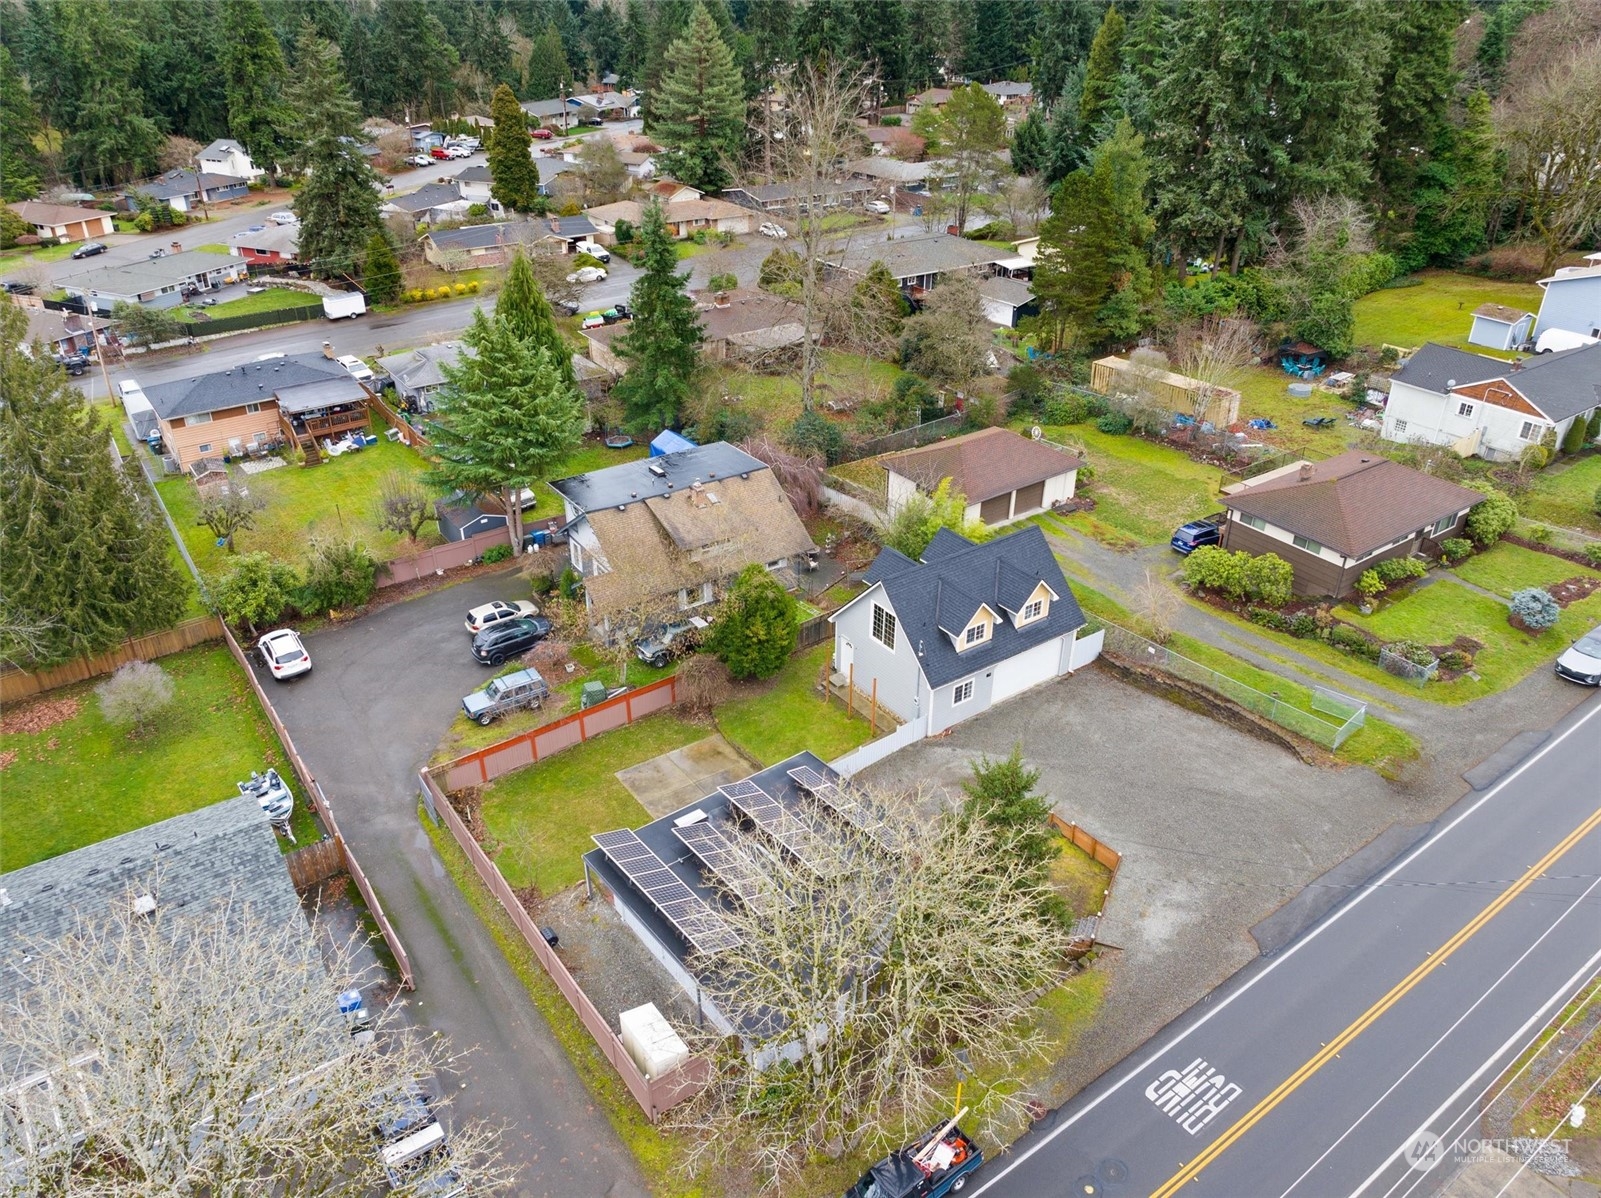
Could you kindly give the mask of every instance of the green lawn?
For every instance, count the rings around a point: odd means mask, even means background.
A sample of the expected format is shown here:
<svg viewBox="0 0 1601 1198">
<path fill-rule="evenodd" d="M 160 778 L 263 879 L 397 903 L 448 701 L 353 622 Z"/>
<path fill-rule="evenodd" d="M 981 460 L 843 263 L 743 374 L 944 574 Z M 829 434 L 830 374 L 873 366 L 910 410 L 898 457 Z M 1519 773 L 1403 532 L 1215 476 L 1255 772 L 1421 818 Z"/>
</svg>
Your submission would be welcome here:
<svg viewBox="0 0 1601 1198">
<path fill-rule="evenodd" d="M 0 252 L 0 264 L 11 265 L 17 264 L 58 262 L 68 258 L 81 242 L 75 242 L 53 246 L 40 248 L 16 247 Z"/>
<path fill-rule="evenodd" d="M 1095 473 L 1093 481 L 1082 492 L 1097 499 L 1094 514 L 1075 513 L 1066 518 L 1067 524 L 1095 536 L 1097 525 L 1108 527 L 1145 545 L 1166 543 L 1179 525 L 1218 510 L 1217 490 L 1221 475 L 1217 468 L 1199 464 L 1179 451 L 1134 437 L 1106 435 L 1088 423 L 1047 429 L 1049 439 L 1085 448 Z"/>
<path fill-rule="evenodd" d="M 307 292 L 286 288 L 269 286 L 266 290 L 208 308 L 195 309 L 213 319 L 311 306 L 319 302 L 318 297 Z"/>
<path fill-rule="evenodd" d="M 1595 496 L 1601 485 L 1601 453 L 1592 453 L 1587 456 L 1558 463 L 1537 474 L 1531 488 L 1519 501 L 1520 510 L 1528 518 L 1601 535 L 1601 518 L 1595 511 Z"/>
<path fill-rule="evenodd" d="M 804 750 L 810 750 L 826 761 L 832 761 L 872 738 L 870 723 L 859 715 L 848 717 L 841 705 L 825 701 L 815 688 L 824 662 L 829 659 L 833 647 L 827 643 L 793 657 L 771 683 L 716 709 L 715 716 L 719 730 L 732 743 L 767 767 Z"/>
<path fill-rule="evenodd" d="M 1277 367 L 1256 367 L 1247 370 L 1236 385 L 1241 394 L 1240 420 L 1264 417 L 1273 421 L 1276 429 L 1250 434 L 1253 440 L 1260 440 L 1297 452 L 1310 449 L 1332 456 L 1344 451 L 1358 437 L 1358 430 L 1344 420 L 1352 406 L 1340 396 L 1316 390 L 1309 399 L 1292 398 L 1287 389 L 1292 379 Z M 1338 421 L 1332 428 L 1314 429 L 1302 424 L 1303 419 L 1333 415 Z"/>
<path fill-rule="evenodd" d="M 1538 312 L 1542 293 L 1538 285 L 1502 282 L 1447 271 L 1431 270 L 1421 272 L 1425 282 L 1418 286 L 1381 289 L 1359 299 L 1355 306 L 1355 343 L 1376 348 L 1386 343 L 1412 349 L 1430 341 L 1488 355 L 1493 352 L 1467 343 L 1474 309 L 1488 301 L 1532 312 Z"/>
<path fill-rule="evenodd" d="M 1453 573 L 1464 580 L 1508 598 L 1516 591 L 1530 587 L 1548 588 L 1557 583 L 1576 577 L 1601 578 L 1599 573 L 1550 554 L 1507 543 L 1499 543 L 1483 553 L 1474 555 L 1453 568 Z"/>
<path fill-rule="evenodd" d="M 230 247 L 223 243 L 209 243 L 193 247 L 195 251 L 200 251 L 224 254 L 230 254 Z"/>
<path fill-rule="evenodd" d="M 684 721 L 671 712 L 655 715 L 566 750 L 545 761 L 502 777 L 485 789 L 482 814 L 501 872 L 514 887 L 536 886 L 543 894 L 554 894 L 582 878 L 581 855 L 593 847 L 591 835 L 608 829 L 642 827 L 651 817 L 615 776 L 616 772 L 709 736 L 709 728 Z"/>
<path fill-rule="evenodd" d="M 162 658 L 159 664 L 174 677 L 177 697 L 155 733 L 136 739 L 101 719 L 93 681 L 49 693 L 48 701 L 73 700 L 79 704 L 76 716 L 40 732 L 0 734 L 0 752 L 8 762 L 0 774 L 0 870 L 12 870 L 236 795 L 235 783 L 270 765 L 289 777 L 281 750 L 240 669 L 225 648 L 202 648 Z M 317 834 L 303 803 L 297 803 L 295 831 L 302 844 Z"/>
<path fill-rule="evenodd" d="M 304 560 L 312 533 L 348 540 L 360 540 L 379 562 L 398 555 L 405 539 L 376 527 L 375 507 L 382 478 L 392 470 L 419 476 L 428 464 L 413 450 L 383 438 L 380 423 L 373 429 L 380 434 L 377 444 L 309 468 L 292 465 L 246 478 L 251 492 L 266 499 L 267 507 L 256 515 L 254 528 L 237 533 L 235 540 L 239 553 L 265 550 L 281 560 L 298 564 Z M 198 567 L 207 574 L 227 569 L 229 556 L 207 527 L 198 523 L 199 495 L 185 476 L 163 479 L 157 486 Z M 430 545 L 442 542 L 436 527 L 427 525 L 419 544 Z"/>
<path fill-rule="evenodd" d="M 738 397 L 736 405 L 756 413 L 767 427 L 775 428 L 793 421 L 801 413 L 801 389 L 798 371 L 775 375 L 756 374 L 738 366 L 717 364 L 706 367 L 696 376 L 702 403 L 710 403 L 724 396 Z M 885 397 L 902 370 L 895 364 L 837 351 L 824 351 L 816 380 L 816 395 L 819 405 L 831 399 L 869 401 Z"/>
</svg>

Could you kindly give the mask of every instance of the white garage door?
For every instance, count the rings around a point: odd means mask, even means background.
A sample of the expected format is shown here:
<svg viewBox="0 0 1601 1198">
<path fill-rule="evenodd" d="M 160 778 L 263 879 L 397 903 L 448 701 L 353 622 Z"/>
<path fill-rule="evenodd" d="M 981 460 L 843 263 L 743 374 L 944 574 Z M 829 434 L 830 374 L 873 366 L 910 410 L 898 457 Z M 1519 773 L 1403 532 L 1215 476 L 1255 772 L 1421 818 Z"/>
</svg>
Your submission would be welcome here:
<svg viewBox="0 0 1601 1198">
<path fill-rule="evenodd" d="M 996 667 L 992 690 L 992 702 L 998 702 L 1056 676 L 1061 650 L 1059 637 L 1045 643 L 1012 658 Z"/>
</svg>

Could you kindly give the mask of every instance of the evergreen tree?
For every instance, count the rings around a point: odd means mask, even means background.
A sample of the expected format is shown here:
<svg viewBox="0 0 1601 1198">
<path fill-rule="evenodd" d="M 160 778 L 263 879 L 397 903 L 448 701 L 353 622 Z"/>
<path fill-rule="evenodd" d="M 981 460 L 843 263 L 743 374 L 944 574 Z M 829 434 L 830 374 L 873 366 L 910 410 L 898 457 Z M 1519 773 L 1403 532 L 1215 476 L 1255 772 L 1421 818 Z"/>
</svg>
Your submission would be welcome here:
<svg viewBox="0 0 1601 1198">
<path fill-rule="evenodd" d="M 1115 6 L 1109 6 L 1091 48 L 1080 93 L 1079 127 L 1092 135 L 1116 102 L 1119 76 L 1121 72 L 1120 54 L 1126 31 L 1126 21 Z"/>
<path fill-rule="evenodd" d="M 908 36 L 905 7 L 901 0 L 850 0 L 850 32 L 847 53 L 851 60 L 862 64 L 875 81 L 870 93 L 881 103 L 898 104 L 906 98 L 905 74 Z"/>
<path fill-rule="evenodd" d="M 1015 75 L 1025 64 L 1028 36 L 1019 37 L 1018 25 L 1031 15 L 1032 5 L 1017 5 L 1010 0 L 971 0 L 965 7 L 961 63 L 964 73 L 979 81 L 990 82 Z"/>
<path fill-rule="evenodd" d="M 460 59 L 439 19 L 432 10 L 431 0 L 385 0 L 378 6 L 375 38 L 381 59 L 387 65 L 383 83 L 386 96 L 385 110 L 407 116 L 447 116 L 453 109 L 455 101 L 454 73 Z"/>
<path fill-rule="evenodd" d="M 536 211 L 541 203 L 538 169 L 531 155 L 531 138 L 525 115 L 511 89 L 503 84 L 496 87 L 491 99 L 490 115 L 494 125 L 488 137 L 487 164 L 492 180 L 491 195 L 505 207 L 518 212 Z"/>
<path fill-rule="evenodd" d="M 585 42 L 598 74 L 603 75 L 618 70 L 624 27 L 616 9 L 606 3 L 586 8 Z"/>
<path fill-rule="evenodd" d="M 5 132 L 0 138 L 0 199 L 7 203 L 34 198 L 40 191 L 40 166 L 34 140 L 41 130 L 41 123 L 26 81 L 22 78 L 8 49 L 0 44 L 0 128 Z"/>
<path fill-rule="evenodd" d="M 1011 163 L 1014 171 L 1020 175 L 1035 175 L 1046 171 L 1050 163 L 1049 146 L 1050 128 L 1037 105 L 1015 128 L 1011 143 Z"/>
<path fill-rule="evenodd" d="M 1084 163 L 1087 156 L 1081 141 L 1078 118 L 1077 88 L 1079 71 L 1076 67 L 1068 82 L 1069 90 L 1063 94 L 1050 113 L 1050 122 L 1046 142 L 1044 176 L 1048 185 L 1055 185 Z"/>
<path fill-rule="evenodd" d="M 384 110 L 387 97 L 387 81 L 374 39 L 373 20 L 367 11 L 358 11 L 352 18 L 343 37 L 339 40 L 348 84 L 362 112 L 379 112 Z M 326 9 L 334 6 L 320 5 Z"/>
<path fill-rule="evenodd" d="M 1451 134 L 1450 108 L 1459 80 L 1454 64 L 1455 31 L 1468 14 L 1466 0 L 1402 0 L 1389 6 L 1387 17 L 1388 53 L 1382 74 L 1374 155 L 1380 229 L 1388 246 L 1403 239 L 1411 220 L 1419 170 L 1435 154 L 1445 148 Z"/>
<path fill-rule="evenodd" d="M 745 139 L 743 83 L 730 51 L 703 5 L 697 3 L 687 33 L 669 48 L 660 92 L 653 105 L 653 136 L 667 148 L 662 164 L 672 177 L 704 191 L 718 191 L 730 182 L 730 165 L 738 158 Z"/>
<path fill-rule="evenodd" d="M 229 133 L 227 105 L 224 92 L 215 85 L 222 69 L 219 27 L 222 15 L 219 0 L 132 0 L 138 51 L 137 78 L 146 99 L 148 111 L 165 133 L 190 138 L 204 144 Z"/>
<path fill-rule="evenodd" d="M 577 387 L 572 365 L 572 350 L 557 326 L 555 315 L 534 273 L 529 259 L 520 252 L 515 252 L 495 305 L 495 318 L 509 326 L 516 335 L 535 346 L 548 351 L 559 375 L 568 386 Z"/>
<path fill-rule="evenodd" d="M 1142 139 L 1126 120 L 1119 122 L 1112 136 L 1094 150 L 1090 166 L 1075 171 L 1062 182 L 1052 203 L 1052 214 L 1043 224 L 1034 288 L 1048 317 L 1096 343 L 1130 339 L 1140 331 L 1143 310 L 1152 298 L 1152 278 L 1146 248 L 1154 226 L 1146 211 L 1144 189 L 1148 174 Z"/>
<path fill-rule="evenodd" d="M 280 44 L 267 19 L 260 0 L 230 0 L 222 6 L 222 55 L 229 134 L 244 146 L 257 166 L 275 177 L 280 162 L 286 158 L 284 131 L 293 119 L 282 101 L 288 75 Z"/>
<path fill-rule="evenodd" d="M 62 147 L 68 169 L 89 183 L 124 182 L 152 173 L 164 138 L 137 83 L 140 37 L 132 7 L 99 5 L 88 0 L 58 0 L 55 33 L 59 40 L 42 62 L 29 60 L 30 79 L 56 74 L 62 81 L 54 122 L 67 132 Z"/>
<path fill-rule="evenodd" d="M 795 53 L 801 61 L 818 62 L 829 59 L 838 60 L 846 54 L 852 34 L 853 14 L 846 0 L 811 0 L 798 8 L 795 21 L 794 38 Z"/>
<path fill-rule="evenodd" d="M 531 100 L 545 100 L 557 98 L 561 90 L 573 77 L 557 28 L 553 24 L 547 26 L 531 48 L 524 86 L 525 95 Z"/>
<path fill-rule="evenodd" d="M 706 648 L 725 664 L 734 679 L 760 679 L 770 677 L 783 669 L 798 641 L 798 619 L 795 599 L 763 564 L 755 563 L 744 568 L 731 586 L 707 639 Z"/>
<path fill-rule="evenodd" d="M 649 7 L 650 26 L 643 68 L 643 86 L 645 93 L 645 124 L 647 133 L 651 131 L 660 111 L 658 104 L 660 90 L 667 68 L 667 53 L 674 43 L 687 34 L 696 5 L 694 0 L 655 0 Z"/>
<path fill-rule="evenodd" d="M 583 398 L 564 377 L 548 349 L 520 336 L 510 323 L 476 309 L 463 340 L 474 352 L 455 366 L 445 366 L 446 383 L 439 392 L 439 418 L 430 435 L 437 462 L 426 478 L 431 485 L 475 495 L 497 494 L 509 516 L 513 545 L 522 545 L 522 511 L 519 494 L 547 478 L 580 441 L 585 421 Z"/>
<path fill-rule="evenodd" d="M 934 84 L 942 82 L 955 63 L 952 14 L 950 0 L 906 0 L 909 37 L 907 52 L 907 95 L 914 94 Z"/>
<path fill-rule="evenodd" d="M 644 0 L 627 0 L 624 16 L 620 48 L 616 69 L 624 86 L 638 87 L 643 83 L 651 40 L 650 13 Z M 787 0 L 765 0 L 770 3 L 783 3 L 787 9 Z"/>
<path fill-rule="evenodd" d="M 0 304 L 0 377 L 5 379 L 5 401 L 0 407 L 0 531 L 0 658 L 22 665 L 49 665 L 109 649 L 127 638 L 168 627 L 181 616 L 189 591 L 171 563 L 167 530 L 154 514 L 142 484 L 112 463 L 105 429 L 61 368 L 38 343 L 23 353 L 28 321 L 22 308 Z"/>
<path fill-rule="evenodd" d="M 321 277 L 351 276 L 371 234 L 381 228 L 375 171 L 358 148 L 363 140 L 359 112 L 340 73 L 340 55 L 336 46 L 317 36 L 308 23 L 297 42 L 296 77 L 286 99 L 298 118 L 292 166 L 304 176 L 294 207 L 299 218 L 299 257 Z"/>
<path fill-rule="evenodd" d="M 402 278 L 399 264 L 386 233 L 380 229 L 374 231 L 366 244 L 363 262 L 363 288 L 370 298 L 380 303 L 392 303 L 400 294 Z"/>
<path fill-rule="evenodd" d="M 688 273 L 677 273 L 678 260 L 674 242 L 668 231 L 659 203 L 652 202 L 645 210 L 640 231 L 643 272 L 632 286 L 630 301 L 634 315 L 627 332 L 613 343 L 617 352 L 629 362 L 628 372 L 617 382 L 613 393 L 623 403 L 628 427 L 637 431 L 677 426 L 681 406 L 689 394 L 691 377 L 697 368 L 702 331 L 692 298 L 686 292 Z"/>
<path fill-rule="evenodd" d="M 1415 210 L 1410 237 L 1403 238 L 1397 250 L 1398 264 L 1403 271 L 1414 271 L 1428 265 L 1455 266 L 1485 245 L 1487 213 L 1499 196 L 1504 172 L 1488 95 L 1477 90 L 1467 99 L 1462 128 L 1447 130 L 1435 156 L 1419 168 L 1413 198 Z"/>
<path fill-rule="evenodd" d="M 780 69 L 794 60 L 793 19 L 795 9 L 789 0 L 749 0 L 745 27 L 750 44 L 749 67 L 746 80 L 752 95 L 758 94 L 771 84 Z"/>
<path fill-rule="evenodd" d="M 1023 766 L 1021 744 L 1016 744 L 1007 759 L 996 760 L 983 756 L 971 764 L 972 778 L 962 785 L 967 796 L 963 809 L 964 818 L 981 820 L 993 828 L 1005 850 L 1023 860 L 1040 880 L 1044 880 L 1050 862 L 1058 856 L 1057 841 L 1047 822 L 1051 809 L 1050 800 L 1036 791 L 1041 772 Z"/>
<path fill-rule="evenodd" d="M 1035 105 L 1050 110 L 1062 95 L 1069 71 L 1084 62 L 1096 32 L 1096 5 L 1090 0 L 1040 0 L 1037 29 L 1030 47 L 1031 72 Z"/>
</svg>

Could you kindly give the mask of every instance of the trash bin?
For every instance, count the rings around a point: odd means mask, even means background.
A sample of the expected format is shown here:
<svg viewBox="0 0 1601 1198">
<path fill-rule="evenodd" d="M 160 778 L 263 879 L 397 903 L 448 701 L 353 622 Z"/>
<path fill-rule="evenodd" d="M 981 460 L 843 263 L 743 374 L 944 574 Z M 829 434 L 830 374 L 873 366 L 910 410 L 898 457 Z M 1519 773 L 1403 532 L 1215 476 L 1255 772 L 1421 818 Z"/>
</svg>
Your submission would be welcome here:
<svg viewBox="0 0 1601 1198">
<path fill-rule="evenodd" d="M 581 709 L 585 709 L 605 701 L 606 697 L 606 687 L 601 681 L 589 681 L 584 683 L 581 689 Z"/>
</svg>

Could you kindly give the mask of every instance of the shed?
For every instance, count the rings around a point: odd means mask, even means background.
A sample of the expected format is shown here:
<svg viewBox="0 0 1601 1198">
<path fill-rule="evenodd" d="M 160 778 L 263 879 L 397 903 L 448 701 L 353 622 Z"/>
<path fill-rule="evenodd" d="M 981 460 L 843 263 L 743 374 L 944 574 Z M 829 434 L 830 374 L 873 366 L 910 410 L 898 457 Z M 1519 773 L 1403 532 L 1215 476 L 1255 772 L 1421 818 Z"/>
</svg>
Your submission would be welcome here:
<svg viewBox="0 0 1601 1198">
<path fill-rule="evenodd" d="M 671 430 L 665 430 L 650 442 L 649 456 L 654 458 L 696 447 L 696 443 L 680 434 Z"/>
<path fill-rule="evenodd" d="M 481 532 L 506 528 L 508 519 L 503 513 L 491 513 L 483 511 L 481 507 L 458 493 L 451 498 L 438 501 L 435 509 L 440 533 L 448 541 L 464 541 Z"/>
<path fill-rule="evenodd" d="M 1153 371 L 1148 376 L 1154 383 L 1158 402 L 1181 414 L 1195 416 L 1207 384 L 1197 379 L 1166 371 Z M 1128 360 L 1114 356 L 1109 356 L 1092 363 L 1091 389 L 1104 395 L 1132 394 L 1133 385 L 1122 378 L 1130 364 Z M 1239 419 L 1240 392 L 1229 388 L 1210 387 L 1211 393 L 1199 418 L 1218 427 L 1227 427 Z"/>
<path fill-rule="evenodd" d="M 1533 313 L 1494 303 L 1485 303 L 1474 310 L 1468 343 L 1502 351 L 1513 350 L 1527 341 L 1534 319 Z"/>
</svg>

